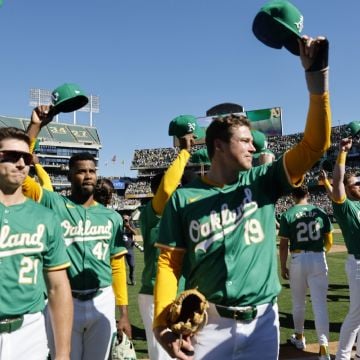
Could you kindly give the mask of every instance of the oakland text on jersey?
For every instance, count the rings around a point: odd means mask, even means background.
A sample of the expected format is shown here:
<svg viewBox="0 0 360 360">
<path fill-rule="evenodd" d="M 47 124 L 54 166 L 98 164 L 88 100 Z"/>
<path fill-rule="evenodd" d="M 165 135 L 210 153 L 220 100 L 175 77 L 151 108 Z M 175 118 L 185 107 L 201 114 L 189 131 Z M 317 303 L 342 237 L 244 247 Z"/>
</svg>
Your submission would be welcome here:
<svg viewBox="0 0 360 360">
<path fill-rule="evenodd" d="M 213 242 L 221 240 L 224 236 L 229 234 L 235 230 L 240 224 L 245 219 L 249 217 L 257 211 L 258 207 L 258 203 L 252 200 L 252 193 L 249 188 L 245 188 L 244 192 L 246 196 L 238 207 L 232 210 L 229 207 L 227 203 L 222 204 L 220 214 L 213 210 L 210 211 L 209 220 L 201 224 L 198 220 L 193 220 L 190 222 L 189 235 L 191 240 L 196 243 L 199 242 L 195 247 L 195 251 L 200 250 L 206 252 Z M 263 236 L 258 236 L 257 242 L 263 241 Z"/>
<path fill-rule="evenodd" d="M 91 221 L 87 219 L 84 223 L 81 219 L 76 226 L 72 226 L 69 220 L 64 220 L 61 224 L 64 231 L 63 236 L 64 234 L 65 244 L 68 246 L 75 242 L 79 242 L 101 240 L 107 240 L 111 239 L 113 226 L 111 221 L 109 219 L 106 225 L 92 225 Z"/>
<path fill-rule="evenodd" d="M 42 240 L 44 234 L 45 226 L 44 224 L 38 224 L 36 233 L 22 233 L 10 234 L 11 230 L 10 225 L 2 225 L 0 233 L 0 257 L 4 257 L 18 254 L 23 253 L 28 253 L 39 252 L 43 251 L 44 247 Z"/>
</svg>

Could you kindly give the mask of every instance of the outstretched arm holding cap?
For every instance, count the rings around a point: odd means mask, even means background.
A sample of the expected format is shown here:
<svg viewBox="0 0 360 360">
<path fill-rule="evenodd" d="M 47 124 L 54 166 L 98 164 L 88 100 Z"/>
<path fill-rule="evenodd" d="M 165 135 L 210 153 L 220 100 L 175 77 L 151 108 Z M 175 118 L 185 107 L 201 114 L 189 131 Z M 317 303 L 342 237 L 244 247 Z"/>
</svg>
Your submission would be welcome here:
<svg viewBox="0 0 360 360">
<path fill-rule="evenodd" d="M 304 173 L 312 167 L 329 147 L 331 143 L 330 137 L 331 131 L 331 115 L 328 88 L 328 40 L 323 37 L 318 37 L 314 39 L 305 36 L 299 41 L 301 62 L 306 72 L 306 79 L 308 88 L 310 95 L 310 101 L 306 125 L 303 139 L 295 146 L 285 153 L 284 159 L 289 176 L 293 184 L 299 184 L 302 180 Z"/>
<path fill-rule="evenodd" d="M 161 215 L 169 198 L 179 185 L 182 176 L 185 168 L 190 157 L 190 151 L 191 147 L 194 143 L 194 138 L 193 134 L 188 134 L 180 138 L 179 137 L 180 149 L 179 153 L 177 157 L 169 167 L 166 171 L 154 196 L 152 200 L 152 205 L 154 210 L 157 215 Z"/>
</svg>

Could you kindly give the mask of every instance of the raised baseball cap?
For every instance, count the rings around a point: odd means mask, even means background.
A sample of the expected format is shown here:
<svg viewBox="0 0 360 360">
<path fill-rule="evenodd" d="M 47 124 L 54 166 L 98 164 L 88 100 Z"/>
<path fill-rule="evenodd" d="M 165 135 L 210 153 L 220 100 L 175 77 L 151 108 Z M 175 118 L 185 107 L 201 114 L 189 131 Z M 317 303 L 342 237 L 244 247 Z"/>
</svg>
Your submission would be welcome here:
<svg viewBox="0 0 360 360">
<path fill-rule="evenodd" d="M 255 155 L 259 156 L 261 152 L 263 152 L 267 147 L 267 142 L 266 135 L 262 132 L 258 130 L 252 129 L 251 132 L 253 139 L 253 144 L 256 150 Z"/>
<path fill-rule="evenodd" d="M 53 111 L 56 115 L 61 112 L 65 112 L 66 113 L 75 111 L 81 108 L 87 104 L 89 100 L 87 96 L 85 95 L 83 91 L 77 84 L 71 83 L 65 83 L 53 90 L 51 95 L 53 107 Z"/>
<path fill-rule="evenodd" d="M 352 138 L 354 138 L 360 135 L 360 121 L 353 121 L 347 125 L 346 130 Z"/>
<path fill-rule="evenodd" d="M 193 133 L 196 139 L 201 139 L 205 137 L 205 132 L 202 127 L 200 127 L 195 116 L 189 115 L 180 115 L 175 118 L 170 122 L 169 127 L 168 134 L 171 136 L 175 136 L 179 138 L 189 134 Z"/>
<path fill-rule="evenodd" d="M 304 18 L 300 11 L 290 2 L 286 0 L 271 0 L 263 6 L 255 17 L 253 22 L 252 29 L 255 36 L 266 45 L 273 48 L 280 49 L 284 46 L 288 50 L 295 55 L 300 55 L 299 45 L 297 40 L 301 38 L 301 33 L 303 29 Z"/>
</svg>

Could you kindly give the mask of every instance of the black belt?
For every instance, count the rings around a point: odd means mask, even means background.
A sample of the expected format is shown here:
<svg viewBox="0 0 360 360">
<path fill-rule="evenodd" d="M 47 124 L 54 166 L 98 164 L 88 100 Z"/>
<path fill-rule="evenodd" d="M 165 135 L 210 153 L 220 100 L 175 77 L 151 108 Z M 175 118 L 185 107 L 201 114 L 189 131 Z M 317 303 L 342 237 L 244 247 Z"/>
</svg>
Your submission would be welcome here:
<svg viewBox="0 0 360 360">
<path fill-rule="evenodd" d="M 17 330 L 22 326 L 24 318 L 22 317 L 24 316 L 16 316 L 18 317 L 1 318 L 0 321 L 0 333 L 12 333 L 12 332 Z"/>
<path fill-rule="evenodd" d="M 90 300 L 94 298 L 102 293 L 102 290 L 98 289 L 93 291 L 84 293 L 82 292 L 80 292 L 72 291 L 72 297 L 78 300 L 82 301 L 86 301 Z"/>
<path fill-rule="evenodd" d="M 236 310 L 234 309 L 230 309 L 226 307 L 215 305 L 218 312 L 221 317 L 229 318 L 241 321 L 249 321 L 254 320 L 257 314 L 257 307 L 255 306 L 247 306 L 241 309 Z"/>
<path fill-rule="evenodd" d="M 220 305 L 215 304 L 215 306 L 220 316 L 223 317 L 232 319 L 240 321 L 251 321 L 255 319 L 257 315 L 258 310 L 256 305 L 250 305 L 242 307 L 240 307 L 237 309 Z M 275 296 L 270 302 L 273 306 L 276 303 L 277 299 Z"/>
</svg>

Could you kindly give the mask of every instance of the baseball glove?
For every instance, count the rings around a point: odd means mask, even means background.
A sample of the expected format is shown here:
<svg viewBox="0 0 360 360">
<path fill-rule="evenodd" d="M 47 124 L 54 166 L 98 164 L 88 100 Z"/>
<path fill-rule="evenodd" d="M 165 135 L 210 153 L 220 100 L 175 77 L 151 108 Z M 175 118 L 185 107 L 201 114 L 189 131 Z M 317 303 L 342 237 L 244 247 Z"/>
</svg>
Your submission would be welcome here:
<svg viewBox="0 0 360 360">
<path fill-rule="evenodd" d="M 121 337 L 119 340 L 119 335 L 115 334 L 112 345 L 109 360 L 137 360 L 136 353 L 132 341 L 127 337 L 125 333 L 122 333 Z"/>
<path fill-rule="evenodd" d="M 209 306 L 205 296 L 196 289 L 190 289 L 180 293 L 173 303 L 170 306 L 168 318 L 168 326 L 173 332 L 182 336 L 193 335 L 200 331 L 207 322 L 207 313 L 206 311 Z"/>
</svg>

